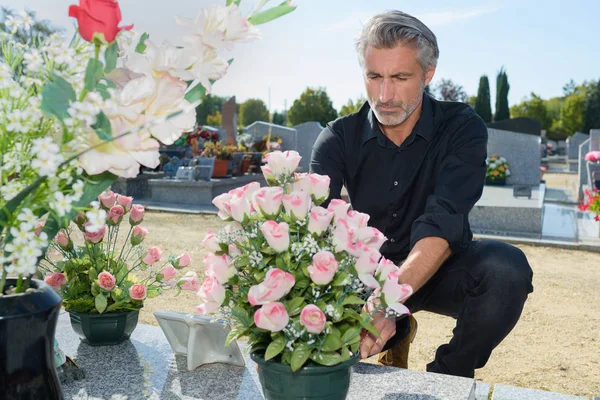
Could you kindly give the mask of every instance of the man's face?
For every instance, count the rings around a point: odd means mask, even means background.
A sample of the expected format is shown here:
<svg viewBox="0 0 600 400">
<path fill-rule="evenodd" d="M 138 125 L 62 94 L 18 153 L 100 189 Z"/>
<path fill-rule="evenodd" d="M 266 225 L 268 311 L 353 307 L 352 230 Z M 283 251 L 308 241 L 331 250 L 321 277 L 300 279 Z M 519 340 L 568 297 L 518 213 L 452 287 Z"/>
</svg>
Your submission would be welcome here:
<svg viewBox="0 0 600 400">
<path fill-rule="evenodd" d="M 365 49 L 364 78 L 369 103 L 378 120 L 382 125 L 389 126 L 399 125 L 407 119 L 418 106 L 422 98 L 423 89 L 431 80 L 435 71 L 435 67 L 431 67 L 425 74 L 417 60 L 417 50 L 400 44 L 390 49 L 379 49 L 369 46 Z"/>
</svg>

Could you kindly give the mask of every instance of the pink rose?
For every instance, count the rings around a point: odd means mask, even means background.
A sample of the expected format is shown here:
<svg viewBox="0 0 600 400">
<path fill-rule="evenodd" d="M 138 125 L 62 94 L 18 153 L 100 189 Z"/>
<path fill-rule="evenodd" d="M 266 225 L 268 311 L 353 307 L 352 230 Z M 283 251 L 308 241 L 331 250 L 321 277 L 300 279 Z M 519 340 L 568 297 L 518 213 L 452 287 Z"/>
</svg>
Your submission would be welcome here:
<svg viewBox="0 0 600 400">
<path fill-rule="evenodd" d="M 311 193 L 312 184 L 308 173 L 294 173 L 295 181 L 292 187 L 293 192 L 294 191 L 299 191 Z"/>
<path fill-rule="evenodd" d="M 51 286 L 54 290 L 60 290 L 63 285 L 66 284 L 66 277 L 64 273 L 52 273 L 47 275 L 46 275 L 44 279 L 44 282 Z"/>
<path fill-rule="evenodd" d="M 218 215 L 222 220 L 226 220 L 231 218 L 231 207 L 230 202 L 233 197 L 231 193 L 224 193 L 215 197 L 212 201 L 213 205 L 215 205 L 218 209 Z"/>
<path fill-rule="evenodd" d="M 199 287 L 199 281 L 196 272 L 192 271 L 188 271 L 181 279 L 178 283 L 180 284 L 182 290 L 197 291 Z"/>
<path fill-rule="evenodd" d="M 248 300 L 251 305 L 256 306 L 280 300 L 281 298 L 289 293 L 295 284 L 295 280 L 292 274 L 288 273 L 276 268 L 273 268 L 268 271 L 265 277 L 265 280 L 258 285 L 255 285 L 251 287 L 248 293 Z"/>
<path fill-rule="evenodd" d="M 147 265 L 152 265 L 160 260 L 162 256 L 162 251 L 157 247 L 151 247 L 147 252 L 145 256 L 143 257 L 142 262 Z"/>
<path fill-rule="evenodd" d="M 292 216 L 301 221 L 305 220 L 308 213 L 308 210 L 311 204 L 310 194 L 306 192 L 295 191 L 291 193 L 282 196 L 282 202 L 288 216 Z"/>
<path fill-rule="evenodd" d="M 222 304 L 225 299 L 225 289 L 215 278 L 209 277 L 204 281 L 197 294 L 202 299 L 202 303 L 197 306 L 197 311 L 203 315 L 209 314 L 217 310 Z"/>
<path fill-rule="evenodd" d="M 325 175 L 321 175 L 314 173 L 309 175 L 309 179 L 311 183 L 311 194 L 315 197 L 313 198 L 320 201 L 324 201 L 329 195 L 330 177 Z"/>
<path fill-rule="evenodd" d="M 168 264 L 162 268 L 159 273 L 163 275 L 162 281 L 169 281 L 176 276 L 177 272 L 174 266 L 170 264 Z"/>
<path fill-rule="evenodd" d="M 369 274 L 359 274 L 358 277 L 361 282 L 366 286 L 370 288 L 375 289 L 381 287 L 380 283 L 375 279 L 373 275 Z"/>
<path fill-rule="evenodd" d="M 35 226 L 35 228 L 34 232 L 36 236 L 39 236 L 43 230 L 45 226 L 46 221 L 43 221 L 39 223 Z"/>
<path fill-rule="evenodd" d="M 190 253 L 185 252 L 184 253 L 177 257 L 176 259 L 176 263 L 177 267 L 186 267 L 190 265 L 191 263 L 191 258 L 189 254 Z"/>
<path fill-rule="evenodd" d="M 326 285 L 332 280 L 339 267 L 334 255 L 328 251 L 320 251 L 314 255 L 312 261 L 313 261 L 312 265 L 308 266 L 308 270 L 311 280 L 315 283 L 321 285 Z"/>
<path fill-rule="evenodd" d="M 278 186 L 273 187 L 265 187 L 261 188 L 254 193 L 253 198 L 254 209 L 268 218 L 275 218 L 279 214 L 282 203 L 283 188 Z"/>
<path fill-rule="evenodd" d="M 340 199 L 332 199 L 329 204 L 327 208 L 329 210 L 333 211 L 334 213 L 334 220 L 337 221 L 337 219 L 346 217 L 350 204 Z"/>
<path fill-rule="evenodd" d="M 136 300 L 144 300 L 146 297 L 146 287 L 142 284 L 134 284 L 129 290 L 129 295 L 131 299 Z"/>
<path fill-rule="evenodd" d="M 361 228 L 367 227 L 370 216 L 367 214 L 358 212 L 354 210 L 349 210 L 345 218 L 350 226 L 357 230 Z"/>
<path fill-rule="evenodd" d="M 249 217 L 252 211 L 252 205 L 248 199 L 241 190 L 233 193 L 229 201 L 230 213 L 231 217 L 235 220 L 239 222 L 245 221 L 243 220 Z"/>
<path fill-rule="evenodd" d="M 257 327 L 263 329 L 273 332 L 277 332 L 283 330 L 289 321 L 289 316 L 283 304 L 279 302 L 269 303 L 264 305 L 255 312 L 254 317 L 254 321 Z"/>
<path fill-rule="evenodd" d="M 355 268 L 358 274 L 369 274 L 373 275 L 378 268 L 379 262 L 381 255 L 379 251 L 364 244 L 361 252 L 355 263 Z"/>
<path fill-rule="evenodd" d="M 587 153 L 586 152 L 585 159 L 586 161 L 595 162 L 600 161 L 600 151 L 592 151 Z"/>
<path fill-rule="evenodd" d="M 379 281 L 385 281 L 391 273 L 398 271 L 398 268 L 393 262 L 389 260 L 384 257 L 382 257 L 380 261 L 377 269 L 375 273 Z"/>
<path fill-rule="evenodd" d="M 311 207 L 309 218 L 308 227 L 308 231 L 317 235 L 322 235 L 327 229 L 330 225 L 333 217 L 334 216 L 334 212 L 319 206 Z"/>
<path fill-rule="evenodd" d="M 102 226 L 97 232 L 90 232 L 86 229 L 84 235 L 84 239 L 89 242 L 95 244 L 96 244 L 102 241 L 104 237 L 106 230 L 106 226 Z M 86 228 L 89 224 L 90 223 L 86 223 Z"/>
<path fill-rule="evenodd" d="M 273 176 L 278 179 L 283 176 L 291 175 L 298 167 L 301 157 L 297 151 L 274 151 L 264 155 L 263 159 L 265 160 L 268 168 Z"/>
<path fill-rule="evenodd" d="M 236 275 L 236 269 L 232 261 L 226 254 L 220 255 L 216 255 L 213 253 L 208 253 L 205 257 L 203 261 L 207 266 L 206 275 L 214 278 L 218 280 L 220 284 L 225 284 L 231 278 Z"/>
<path fill-rule="evenodd" d="M 251 201 L 253 197 L 255 192 L 259 190 L 261 188 L 259 182 L 254 181 L 250 183 L 243 186 L 243 187 L 239 188 L 245 197 L 250 201 Z"/>
<path fill-rule="evenodd" d="M 117 195 L 117 199 L 116 200 L 117 204 L 122 206 L 124 208 L 125 212 L 129 212 L 132 206 L 133 197 L 130 197 L 121 195 Z"/>
<path fill-rule="evenodd" d="M 79 212 L 75 217 L 73 220 L 75 224 L 79 227 L 80 230 L 83 230 L 83 226 L 87 223 L 87 218 L 84 213 Z"/>
<path fill-rule="evenodd" d="M 107 271 L 104 271 L 99 274 L 97 279 L 98 283 L 99 286 L 103 289 L 107 291 L 110 291 L 115 287 L 116 283 L 116 279 L 111 273 Z"/>
<path fill-rule="evenodd" d="M 272 220 L 268 220 L 263 223 L 260 228 L 269 246 L 273 248 L 276 252 L 280 253 L 286 251 L 289 247 L 290 242 L 289 233 L 289 225 L 284 222 L 278 224 Z"/>
<path fill-rule="evenodd" d="M 345 218 L 337 218 L 336 225 L 333 234 L 332 239 L 332 243 L 336 252 L 350 251 L 350 250 L 355 248 L 356 245 L 354 240 L 355 232 L 349 225 Z"/>
<path fill-rule="evenodd" d="M 60 230 L 57 234 L 54 239 L 57 244 L 64 250 L 69 250 L 72 244 L 72 243 L 66 231 L 64 230 Z"/>
<path fill-rule="evenodd" d="M 205 249 L 211 252 L 216 252 L 221 250 L 219 242 L 216 236 L 209 230 L 202 242 Z"/>
<path fill-rule="evenodd" d="M 122 205 L 116 205 L 112 207 L 111 207 L 108 213 L 107 218 L 107 223 L 110 225 L 119 225 L 122 220 L 125 211 Z"/>
<path fill-rule="evenodd" d="M 300 322 L 306 329 L 309 333 L 318 334 L 322 332 L 325 326 L 326 320 L 326 316 L 317 306 L 313 304 L 309 304 L 303 308 L 300 317 Z"/>
<path fill-rule="evenodd" d="M 138 225 L 142 222 L 144 218 L 145 210 L 143 206 L 138 204 L 132 206 L 129 218 L 130 224 L 134 226 Z"/>
<path fill-rule="evenodd" d="M 264 177 L 267 182 L 268 183 L 273 180 L 275 179 L 273 173 L 268 165 L 262 165 L 261 168 L 262 172 Z"/>
<path fill-rule="evenodd" d="M 384 242 L 388 240 L 377 228 L 371 227 L 363 227 L 358 230 L 357 235 L 358 240 L 362 241 L 368 246 L 374 249 L 379 250 Z"/>
<path fill-rule="evenodd" d="M 140 244 L 148 234 L 148 230 L 138 225 L 133 227 L 133 230 L 131 238 L 131 243 L 134 247 Z"/>
<path fill-rule="evenodd" d="M 117 197 L 115 193 L 109 190 L 102 193 L 98 196 L 98 201 L 101 203 L 102 207 L 108 210 L 115 205 Z"/>
<path fill-rule="evenodd" d="M 382 288 L 382 293 L 383 299 L 388 306 L 394 303 L 403 302 L 412 295 L 412 287 L 407 284 L 400 284 L 397 279 L 387 279 Z"/>
</svg>

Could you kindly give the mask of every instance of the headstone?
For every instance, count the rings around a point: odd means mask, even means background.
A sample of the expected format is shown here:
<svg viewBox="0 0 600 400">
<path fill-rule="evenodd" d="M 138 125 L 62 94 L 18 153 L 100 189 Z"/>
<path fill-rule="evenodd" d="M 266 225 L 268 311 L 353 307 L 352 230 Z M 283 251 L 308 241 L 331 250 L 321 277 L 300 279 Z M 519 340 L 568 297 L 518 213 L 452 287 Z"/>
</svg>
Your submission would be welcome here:
<svg viewBox="0 0 600 400">
<path fill-rule="evenodd" d="M 506 180 L 507 185 L 525 185 L 536 186 L 540 184 L 540 167 L 541 163 L 540 152 L 541 137 L 527 134 L 493 129 L 488 129 L 488 144 L 487 146 L 488 156 L 495 154 L 506 159 L 512 174 Z"/>
<path fill-rule="evenodd" d="M 551 392 L 505 385 L 499 384 L 495 384 L 493 391 L 492 400 L 570 400 L 588 400 L 587 397 L 569 395 Z"/>
<path fill-rule="evenodd" d="M 223 103 L 221 108 L 222 120 L 222 126 L 226 132 L 226 139 L 225 143 L 228 145 L 237 145 L 237 132 L 236 109 L 236 104 L 235 95 L 227 101 Z"/>
<path fill-rule="evenodd" d="M 257 121 L 244 128 L 245 133 L 249 134 L 252 138 L 253 143 L 271 134 L 271 137 L 278 136 L 282 138 L 281 151 L 290 150 L 296 150 L 297 146 L 297 133 L 296 129 L 282 126 L 261 121 Z"/>
<path fill-rule="evenodd" d="M 569 164 L 569 172 L 577 172 L 578 166 L 579 147 L 585 140 L 589 139 L 589 135 L 580 132 L 576 132 L 575 134 L 566 139 L 566 153 L 567 161 Z"/>
<path fill-rule="evenodd" d="M 194 167 L 188 167 L 179 167 L 177 170 L 175 178 L 179 180 L 192 180 L 193 178 L 193 173 Z"/>
<path fill-rule="evenodd" d="M 591 129 L 590 132 L 590 151 L 600 151 L 600 129 Z"/>
<path fill-rule="evenodd" d="M 514 118 L 490 123 L 487 124 L 488 128 L 493 129 L 502 130 L 539 136 L 541 135 L 542 127 L 541 122 L 535 119 L 530 118 L 526 117 L 518 117 Z"/>
<path fill-rule="evenodd" d="M 317 138 L 323 129 L 323 128 L 319 122 L 307 122 L 293 127 L 297 132 L 297 145 L 296 149 L 302 158 L 300 162 L 299 169 L 304 172 L 308 172 L 309 168 L 312 150 L 314 144 Z"/>
<path fill-rule="evenodd" d="M 578 158 L 579 160 L 578 167 L 579 185 L 578 198 L 581 198 L 583 194 L 583 185 L 588 185 L 588 176 L 587 161 L 585 160 L 585 156 L 590 150 L 590 138 L 581 143 L 579 147 L 579 154 Z"/>
<path fill-rule="evenodd" d="M 193 180 L 203 180 L 210 181 L 213 173 L 214 167 L 215 157 L 210 158 L 206 157 L 198 157 L 194 159 L 196 165 L 194 168 L 194 175 Z"/>
</svg>

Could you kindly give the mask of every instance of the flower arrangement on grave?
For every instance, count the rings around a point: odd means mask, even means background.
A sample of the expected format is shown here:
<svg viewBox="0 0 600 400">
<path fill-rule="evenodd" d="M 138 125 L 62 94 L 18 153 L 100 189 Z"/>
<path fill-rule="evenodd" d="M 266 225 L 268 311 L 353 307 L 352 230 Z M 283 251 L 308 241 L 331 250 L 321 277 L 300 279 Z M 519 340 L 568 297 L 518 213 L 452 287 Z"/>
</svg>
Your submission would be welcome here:
<svg viewBox="0 0 600 400">
<path fill-rule="evenodd" d="M 254 143 L 253 147 L 257 152 L 261 152 L 265 154 L 271 151 L 281 150 L 281 146 L 283 142 L 282 138 L 278 135 L 267 135 L 262 138 Z"/>
<path fill-rule="evenodd" d="M 592 163 L 596 163 L 600 162 L 600 151 L 590 151 L 584 156 L 585 160 Z"/>
<path fill-rule="evenodd" d="M 31 39 L 24 45 L 8 34 L 0 38 L 2 53 L 0 68 L 0 260 L 2 266 L 0 284 L 1 291 L 24 292 L 36 271 L 39 260 L 59 229 L 66 227 L 76 214 L 88 210 L 90 203 L 119 177 L 136 177 L 141 165 L 154 169 L 159 163 L 159 144 L 173 144 L 185 132 L 191 131 L 195 123 L 195 109 L 215 81 L 224 77 L 230 63 L 219 56 L 222 49 L 230 50 L 234 43 L 260 38 L 260 32 L 256 26 L 293 11 L 296 7 L 288 2 L 264 10 L 265 0 L 248 16 L 243 16 L 238 6 L 240 1 L 227 0 L 226 5 L 215 5 L 201 10 L 197 18 L 178 18 L 176 22 L 188 31 L 180 45 L 152 43 L 146 33 L 139 35 L 131 32 L 132 26 L 119 26 L 121 15 L 119 4 L 112 0 L 83 1 L 69 8 L 69 15 L 78 21 L 78 31 L 69 43 L 56 34 L 45 41 L 24 33 L 34 23 L 28 13 L 6 21 L 11 34 Z M 105 225 L 100 208 L 90 210 L 86 232 L 97 235 Z M 9 274 L 17 278 L 14 285 L 5 286 Z M 41 233 L 35 229 L 42 219 L 47 221 Z"/>
<path fill-rule="evenodd" d="M 508 163 L 504 157 L 499 157 L 496 153 L 487 158 L 486 163 L 487 167 L 486 176 L 486 180 L 496 181 L 499 180 L 504 180 L 511 175 Z"/>
<path fill-rule="evenodd" d="M 380 231 L 368 225 L 369 216 L 349 209 L 350 204 L 334 198 L 326 209 L 320 206 L 329 196 L 329 177 L 316 174 L 295 173 L 301 157 L 294 151 L 274 151 L 265 155 L 266 165 L 261 167 L 269 186 L 263 187 L 254 182 L 216 197 L 213 201 L 222 219 L 229 222 L 220 233 L 209 232 L 202 242 L 209 253 L 204 259 L 206 276 L 198 292 L 202 302 L 196 309 L 202 314 L 209 314 L 220 309 L 236 325 L 227 338 L 227 344 L 239 337 L 247 337 L 253 354 L 260 354 L 266 359 L 288 364 L 294 372 L 310 361 L 329 367 L 359 356 L 358 352 L 362 329 L 378 334 L 371 323 L 372 316 L 362 310 L 366 300 L 376 290 L 380 304 L 376 311 L 384 309 L 389 316 L 409 313 L 402 303 L 412 292 L 410 286 L 398 284 L 398 267 L 381 256 L 378 249 L 386 239 Z"/>
<path fill-rule="evenodd" d="M 587 212 L 587 211 L 591 212 L 596 215 L 594 217 L 595 221 L 600 221 L 600 194 L 598 190 L 594 187 L 591 191 L 586 189 L 584 192 L 585 199 L 584 197 L 578 206 L 580 211 Z"/>
<path fill-rule="evenodd" d="M 133 203 L 133 198 L 115 193 L 107 190 L 100 195 L 94 205 L 101 216 L 106 215 L 106 224 L 101 226 L 97 232 L 90 232 L 85 228 L 93 223 L 83 214 L 78 214 L 73 221 L 77 229 L 61 229 L 50 244 L 49 250 L 40 264 L 40 269 L 45 275 L 44 280 L 62 296 L 64 309 L 69 312 L 98 314 L 134 311 L 142 307 L 145 299 L 158 296 L 165 290 L 176 288 L 180 290 L 198 290 L 198 277 L 192 270 L 182 277 L 178 277 L 178 270 L 190 266 L 191 259 L 187 251 L 177 257 L 171 255 L 164 257 L 161 249 L 155 246 L 145 247 L 148 230 L 141 226 L 146 212 L 143 206 Z M 124 240 L 119 234 L 125 234 Z"/>
<path fill-rule="evenodd" d="M 238 151 L 238 147 L 234 145 L 225 145 L 220 141 L 214 143 L 212 142 L 207 142 L 205 143 L 203 152 L 201 154 L 202 157 L 214 157 L 218 160 L 233 160 L 233 153 Z"/>
</svg>

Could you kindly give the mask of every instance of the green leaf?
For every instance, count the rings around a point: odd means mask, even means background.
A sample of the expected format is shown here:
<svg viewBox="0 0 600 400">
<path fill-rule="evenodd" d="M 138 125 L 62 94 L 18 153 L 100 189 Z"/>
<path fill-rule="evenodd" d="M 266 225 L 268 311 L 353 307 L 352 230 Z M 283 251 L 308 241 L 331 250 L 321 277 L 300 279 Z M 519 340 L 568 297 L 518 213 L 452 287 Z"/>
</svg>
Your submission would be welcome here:
<svg viewBox="0 0 600 400">
<path fill-rule="evenodd" d="M 249 314 L 247 310 L 240 306 L 234 306 L 232 309 L 232 313 L 234 317 L 239 323 L 245 327 L 248 327 L 252 325 L 253 321 Z"/>
<path fill-rule="evenodd" d="M 281 353 L 285 347 L 286 343 L 286 340 L 284 336 L 279 333 L 274 340 L 268 345 L 265 355 L 265 361 L 273 358 Z"/>
<path fill-rule="evenodd" d="M 362 320 L 360 315 L 355 311 L 349 308 L 348 308 L 344 310 L 344 314 L 342 319 L 350 319 L 355 320 L 362 323 Z"/>
<path fill-rule="evenodd" d="M 272 255 L 277 253 L 276 252 L 272 247 L 266 246 L 261 249 L 261 253 L 266 254 Z"/>
<path fill-rule="evenodd" d="M 107 298 L 101 293 L 95 296 L 95 306 L 96 310 L 100 313 L 102 313 L 106 310 L 107 306 Z"/>
<path fill-rule="evenodd" d="M 160 290 L 158 287 L 154 286 L 149 286 L 147 289 L 147 298 L 152 298 L 156 297 L 160 294 Z"/>
<path fill-rule="evenodd" d="M 310 286 L 310 282 L 308 279 L 304 278 L 300 280 L 296 280 L 296 282 L 294 286 L 294 289 L 297 289 L 302 290 Z"/>
<path fill-rule="evenodd" d="M 0 211 L 0 237 L 7 224 L 10 217 L 15 211 L 19 205 L 23 202 L 26 197 L 37 189 L 46 178 L 45 177 L 41 177 L 21 191 L 16 196 L 6 203 L 4 207 Z M 55 236 L 47 238 L 50 240 Z M 7 244 L 11 241 L 6 240 Z"/>
<path fill-rule="evenodd" d="M 228 347 L 232 342 L 240 336 L 244 334 L 246 330 L 246 328 L 242 326 L 237 326 L 229 332 L 226 339 L 225 343 L 225 347 Z"/>
<path fill-rule="evenodd" d="M 334 315 L 337 316 L 333 318 L 333 320 L 334 322 L 338 322 L 342 320 L 344 312 L 344 307 L 335 303 L 333 305 L 335 311 Z"/>
<path fill-rule="evenodd" d="M 376 328 L 369 322 L 363 321 L 361 324 L 363 328 L 367 330 L 378 338 L 380 338 L 380 335 Z"/>
<path fill-rule="evenodd" d="M 42 91 L 42 101 L 40 107 L 40 109 L 49 115 L 53 116 L 62 121 L 70 116 L 67 111 L 70 105 L 70 103 L 76 101 L 76 95 L 74 90 L 69 82 L 54 73 L 52 76 L 52 81 L 45 85 Z"/>
<path fill-rule="evenodd" d="M 96 132 L 99 138 L 104 141 L 108 141 L 112 139 L 112 130 L 109 119 L 105 115 L 102 111 L 97 115 L 96 123 L 92 127 Z"/>
<path fill-rule="evenodd" d="M 320 353 L 316 353 L 311 356 L 311 359 L 317 363 L 326 366 L 332 366 L 338 364 L 342 361 L 342 357 L 339 353 L 335 352 L 324 352 Z"/>
<path fill-rule="evenodd" d="M 184 97 L 188 102 L 193 103 L 203 98 L 206 93 L 206 88 L 202 85 L 199 83 L 193 87 L 186 92 Z"/>
<path fill-rule="evenodd" d="M 291 360 L 291 367 L 292 371 L 296 371 L 301 368 L 304 364 L 310 357 L 312 351 L 306 343 L 301 343 L 297 346 L 296 346 L 293 352 Z"/>
<path fill-rule="evenodd" d="M 286 270 L 290 270 L 292 266 L 291 256 L 289 251 L 286 251 L 283 256 L 284 257 L 283 259 L 284 263 L 287 268 Z"/>
<path fill-rule="evenodd" d="M 90 268 L 88 273 L 90 281 L 93 282 L 97 280 L 98 276 L 98 274 L 94 268 L 92 268 L 94 267 Z"/>
<path fill-rule="evenodd" d="M 253 277 L 257 280 L 255 281 L 261 282 L 263 281 L 266 275 L 267 270 L 257 270 L 253 273 Z"/>
<path fill-rule="evenodd" d="M 362 330 L 362 329 L 361 325 L 357 327 L 348 329 L 343 335 L 341 339 L 342 340 L 344 344 L 352 344 L 360 342 L 360 334 Z"/>
<path fill-rule="evenodd" d="M 341 362 L 349 360 L 351 357 L 350 350 L 347 348 L 349 347 L 344 346 L 341 350 Z"/>
<path fill-rule="evenodd" d="M 103 74 L 103 65 L 98 59 L 90 58 L 86 69 L 84 81 L 85 89 L 90 92 L 95 90 L 97 83 Z"/>
<path fill-rule="evenodd" d="M 248 20 L 251 24 L 256 25 L 260 25 L 280 17 L 291 12 L 296 9 L 296 6 L 287 5 L 288 2 L 285 2 L 280 5 L 269 9 L 265 11 L 252 15 Z"/>
<path fill-rule="evenodd" d="M 280 270 L 284 271 L 286 270 L 284 264 L 283 259 L 281 255 L 277 255 L 275 258 L 276 262 L 276 268 L 280 269 Z"/>
<path fill-rule="evenodd" d="M 284 364 L 290 365 L 291 364 L 292 354 L 294 353 L 287 348 L 286 347 L 281 358 L 281 362 Z"/>
<path fill-rule="evenodd" d="M 355 342 L 357 343 L 353 343 L 350 347 L 350 349 L 352 353 L 356 353 L 359 349 L 360 345 L 360 342 Z"/>
<path fill-rule="evenodd" d="M 110 312 L 120 307 L 124 304 L 125 304 L 125 301 L 118 301 L 108 306 L 106 309 L 107 312 Z"/>
<path fill-rule="evenodd" d="M 328 334 L 321 348 L 321 350 L 326 352 L 338 350 L 343 344 L 343 343 L 340 337 L 332 332 Z"/>
<path fill-rule="evenodd" d="M 347 284 L 348 283 L 347 281 L 349 277 L 348 273 L 344 272 L 341 272 L 337 274 L 336 278 L 332 281 L 331 285 L 334 286 L 342 286 Z"/>
<path fill-rule="evenodd" d="M 145 41 L 149 38 L 149 34 L 147 33 L 143 33 L 135 49 L 136 52 L 141 54 L 145 52 L 147 45 L 146 47 Z"/>
<path fill-rule="evenodd" d="M 107 73 L 111 72 L 116 66 L 119 50 L 118 46 L 117 41 L 113 41 L 106 49 L 105 52 L 105 60 L 106 64 L 105 71 Z"/>
<path fill-rule="evenodd" d="M 234 3 L 239 6 L 241 0 L 227 0 L 226 5 L 227 6 L 232 5 L 230 4 Z"/>
<path fill-rule="evenodd" d="M 239 257 L 237 257 L 234 262 L 235 267 L 238 268 L 240 268 L 249 265 L 250 261 L 249 257 L 245 255 Z"/>
<path fill-rule="evenodd" d="M 111 298 L 116 302 L 117 302 L 122 298 L 124 294 L 123 290 L 120 289 L 116 287 L 111 291 Z"/>
<path fill-rule="evenodd" d="M 289 316 L 292 317 L 297 315 L 300 314 L 305 305 L 305 303 L 304 298 L 300 297 L 297 297 L 290 300 L 285 301 L 284 304 Z"/>
<path fill-rule="evenodd" d="M 365 301 L 361 299 L 356 296 L 351 295 L 351 296 L 346 297 L 342 303 L 342 305 L 361 305 L 365 303 Z"/>
<path fill-rule="evenodd" d="M 101 293 L 101 289 L 98 284 L 97 282 L 93 282 L 91 288 L 91 292 L 93 296 L 96 296 Z"/>
</svg>

